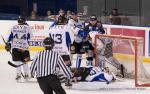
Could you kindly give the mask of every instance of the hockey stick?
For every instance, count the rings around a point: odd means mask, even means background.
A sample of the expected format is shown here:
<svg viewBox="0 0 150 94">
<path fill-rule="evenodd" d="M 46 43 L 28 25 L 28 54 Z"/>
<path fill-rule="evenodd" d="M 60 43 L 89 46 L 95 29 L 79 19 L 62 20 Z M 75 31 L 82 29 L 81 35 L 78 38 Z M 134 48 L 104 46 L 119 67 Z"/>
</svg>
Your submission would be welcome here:
<svg viewBox="0 0 150 94">
<path fill-rule="evenodd" d="M 21 66 L 27 64 L 29 61 L 25 63 L 23 63 L 19 65 L 17 65 L 13 63 L 10 61 L 8 61 L 8 64 L 11 66 L 16 68 Z M 30 61 L 32 61 L 31 59 Z"/>
<path fill-rule="evenodd" d="M 3 41 L 5 44 L 6 46 L 7 43 L 2 35 L 1 34 L 1 39 L 2 37 Z M 10 50 L 9 52 L 11 54 L 12 54 Z"/>
<path fill-rule="evenodd" d="M 16 68 L 21 66 L 25 64 L 24 63 L 19 65 L 17 65 L 13 63 L 10 61 L 8 61 L 8 64 L 11 66 Z"/>
<path fill-rule="evenodd" d="M 25 64 L 27 63 L 19 64 L 21 65 L 16 65 L 9 61 L 8 60 L 8 64 L 13 67 L 19 67 Z M 4 44 L 5 42 L 5 46 L 7 44 L 5 40 L 2 35 L 0 36 L 2 37 Z M 8 52 L 12 55 L 11 51 Z M 30 60 L 28 61 L 32 61 L 34 60 Z"/>
<path fill-rule="evenodd" d="M 34 60 L 30 60 L 26 62 L 19 65 L 17 65 L 13 63 L 10 61 L 8 61 L 8 64 L 11 66 L 16 68 L 26 64 L 30 61 L 32 61 Z"/>
</svg>

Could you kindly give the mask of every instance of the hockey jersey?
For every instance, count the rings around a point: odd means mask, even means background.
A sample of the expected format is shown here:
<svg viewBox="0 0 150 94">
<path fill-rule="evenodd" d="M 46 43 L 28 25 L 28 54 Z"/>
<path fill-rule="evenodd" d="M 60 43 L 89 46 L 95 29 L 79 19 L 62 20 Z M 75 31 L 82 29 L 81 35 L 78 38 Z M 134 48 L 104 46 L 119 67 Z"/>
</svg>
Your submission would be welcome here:
<svg viewBox="0 0 150 94">
<path fill-rule="evenodd" d="M 29 45 L 28 42 L 30 38 L 31 40 L 32 35 L 31 28 L 27 25 L 16 25 L 12 27 L 8 35 L 7 41 L 10 42 L 11 42 L 11 46 L 12 48 L 16 48 L 20 49 L 27 50 L 29 49 Z"/>
<path fill-rule="evenodd" d="M 73 43 L 74 39 L 74 36 L 70 28 L 66 25 L 56 25 L 52 27 L 49 29 L 49 36 L 53 38 L 55 42 L 53 50 L 56 51 L 61 55 L 70 55 L 70 44 Z"/>
<path fill-rule="evenodd" d="M 99 67 L 91 67 L 90 70 L 90 74 L 86 77 L 86 81 L 98 81 L 107 82 L 111 82 L 114 78 L 114 76 L 101 70 Z"/>
<path fill-rule="evenodd" d="M 68 22 L 68 25 L 72 30 L 74 34 L 74 36 L 75 40 L 74 38 L 75 42 L 79 43 L 83 41 L 83 37 L 81 36 L 79 31 L 83 28 L 84 25 L 83 24 L 80 20 L 76 21 L 75 21 L 72 19 L 71 18 Z"/>
</svg>

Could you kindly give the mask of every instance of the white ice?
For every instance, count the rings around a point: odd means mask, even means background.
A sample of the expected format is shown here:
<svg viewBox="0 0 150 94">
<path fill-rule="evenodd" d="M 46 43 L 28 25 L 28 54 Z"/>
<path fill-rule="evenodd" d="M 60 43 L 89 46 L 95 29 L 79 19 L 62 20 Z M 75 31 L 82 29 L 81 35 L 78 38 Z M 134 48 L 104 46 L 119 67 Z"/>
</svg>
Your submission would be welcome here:
<svg viewBox="0 0 150 94">
<path fill-rule="evenodd" d="M 65 87 L 64 87 L 67 93 L 68 94 L 128 94 L 126 93 L 133 94 L 148 94 L 150 92 L 150 88 L 146 87 L 139 88 L 135 88 L 134 84 L 134 80 L 125 79 L 125 80 L 118 82 L 111 83 L 107 85 L 106 83 L 102 82 L 82 82 L 74 83 L 72 89 L 68 89 Z M 32 79 L 32 82 L 23 83 L 19 83 L 15 81 L 15 68 L 12 67 L 7 64 L 7 61 L 10 60 L 11 60 L 11 56 L 8 52 L 4 51 L 0 51 L 0 94 L 43 94 L 38 85 L 36 81 L 36 79 Z M 147 66 L 150 66 L 150 64 L 147 64 Z M 32 59 L 33 57 L 35 55 L 32 55 Z M 150 70 L 150 67 L 146 68 L 148 69 L 149 68 Z"/>
</svg>

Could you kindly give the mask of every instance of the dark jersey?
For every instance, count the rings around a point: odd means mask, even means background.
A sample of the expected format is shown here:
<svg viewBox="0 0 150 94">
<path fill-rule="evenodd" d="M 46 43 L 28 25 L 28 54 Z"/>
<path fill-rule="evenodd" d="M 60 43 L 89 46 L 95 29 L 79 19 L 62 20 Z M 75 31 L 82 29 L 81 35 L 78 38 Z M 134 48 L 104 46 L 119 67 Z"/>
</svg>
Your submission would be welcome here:
<svg viewBox="0 0 150 94">
<path fill-rule="evenodd" d="M 94 31 L 95 31 L 101 34 L 105 34 L 106 33 L 104 29 L 103 28 L 102 24 L 99 22 L 98 21 L 95 25 L 91 25 L 90 22 L 87 26 L 86 25 L 84 30 L 89 32 Z"/>
</svg>

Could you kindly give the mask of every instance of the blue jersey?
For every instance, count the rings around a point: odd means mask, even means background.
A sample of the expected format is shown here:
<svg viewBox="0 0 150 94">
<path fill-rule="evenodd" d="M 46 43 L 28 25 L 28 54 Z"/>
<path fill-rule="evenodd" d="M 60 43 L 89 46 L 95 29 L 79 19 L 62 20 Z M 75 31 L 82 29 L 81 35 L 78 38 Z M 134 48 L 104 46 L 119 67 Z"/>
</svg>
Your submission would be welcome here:
<svg viewBox="0 0 150 94">
<path fill-rule="evenodd" d="M 103 28 L 102 24 L 97 22 L 95 25 L 91 25 L 90 23 L 85 27 L 85 31 L 91 32 L 95 31 L 93 32 L 98 32 L 100 34 L 105 34 L 106 33 L 104 29 Z"/>
</svg>

